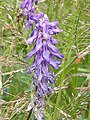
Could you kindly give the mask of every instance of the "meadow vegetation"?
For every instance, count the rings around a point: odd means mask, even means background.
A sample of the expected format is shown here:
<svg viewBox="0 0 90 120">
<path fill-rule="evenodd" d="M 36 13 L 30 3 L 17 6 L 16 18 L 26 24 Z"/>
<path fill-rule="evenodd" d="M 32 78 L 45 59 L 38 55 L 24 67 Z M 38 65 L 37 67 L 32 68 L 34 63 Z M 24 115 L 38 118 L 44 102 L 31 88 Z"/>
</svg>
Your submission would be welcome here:
<svg viewBox="0 0 90 120">
<path fill-rule="evenodd" d="M 59 27 L 64 31 L 54 36 L 57 39 L 59 43 L 57 46 L 62 54 L 65 56 L 60 67 L 58 70 L 53 70 L 55 74 L 55 79 L 56 83 L 54 87 L 55 94 L 49 95 L 45 98 L 45 103 L 46 105 L 44 109 L 44 113 L 47 120 L 90 120 L 90 0 L 39 0 L 39 4 L 36 11 L 41 11 L 48 14 L 50 21 L 59 20 Z M 31 89 L 30 85 L 32 81 L 32 74 L 27 74 L 27 70 L 32 63 L 33 62 L 33 58 L 29 60 L 26 59 L 26 55 L 33 47 L 33 45 L 26 45 L 26 41 L 29 37 L 31 30 L 26 31 L 25 26 L 25 18 L 21 16 L 20 4 L 21 0 L 0 0 L 0 120 L 27 120 L 29 112 L 27 110 L 27 106 L 31 105 L 30 101 L 32 93 L 30 89 Z M 32 120 L 32 113 L 30 119 Z"/>
</svg>

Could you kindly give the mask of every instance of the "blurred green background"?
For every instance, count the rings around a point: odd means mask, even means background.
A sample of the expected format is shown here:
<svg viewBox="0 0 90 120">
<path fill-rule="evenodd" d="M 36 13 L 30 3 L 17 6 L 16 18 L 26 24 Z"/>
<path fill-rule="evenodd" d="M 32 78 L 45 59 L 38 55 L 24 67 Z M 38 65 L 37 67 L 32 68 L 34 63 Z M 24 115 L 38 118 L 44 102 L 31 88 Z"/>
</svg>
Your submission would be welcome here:
<svg viewBox="0 0 90 120">
<path fill-rule="evenodd" d="M 52 70 L 55 72 L 56 78 L 55 94 L 49 96 L 45 98 L 45 103 L 46 105 L 44 109 L 44 113 L 47 120 L 90 120 L 90 0 L 40 0 L 37 8 L 37 12 L 42 11 L 49 16 L 50 21 L 59 20 L 59 27 L 64 31 L 54 37 L 60 42 L 57 46 L 62 54 L 64 54 L 64 59 L 61 66 L 59 70 Z M 31 31 L 26 31 L 25 26 L 25 17 L 21 16 L 20 4 L 21 0 L 0 0 L 0 120 L 27 120 L 28 112 L 26 111 L 29 104 L 31 98 L 30 85 L 32 81 L 32 75 L 26 74 L 27 70 L 32 63 L 33 59 L 27 60 L 25 57 L 28 52 L 33 48 L 33 45 L 28 46 L 25 41 L 29 38 Z M 32 120 L 32 116 L 30 119 Z"/>
</svg>

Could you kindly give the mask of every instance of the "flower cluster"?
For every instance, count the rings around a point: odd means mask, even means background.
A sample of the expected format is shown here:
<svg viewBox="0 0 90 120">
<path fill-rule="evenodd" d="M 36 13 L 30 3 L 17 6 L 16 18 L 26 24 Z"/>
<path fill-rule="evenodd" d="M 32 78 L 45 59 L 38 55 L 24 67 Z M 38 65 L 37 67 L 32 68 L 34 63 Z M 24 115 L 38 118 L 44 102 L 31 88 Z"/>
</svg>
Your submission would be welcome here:
<svg viewBox="0 0 90 120">
<path fill-rule="evenodd" d="M 43 97 L 45 97 L 50 91 L 52 94 L 53 90 L 52 87 L 49 85 L 55 83 L 54 80 L 54 73 L 50 70 L 51 66 L 55 69 L 58 69 L 61 63 L 60 60 L 61 59 L 64 57 L 59 51 L 57 47 L 54 45 L 59 43 L 51 36 L 57 34 L 60 32 L 62 32 L 62 30 L 58 28 L 59 21 L 50 22 L 48 16 L 45 14 L 41 12 L 37 14 L 35 12 L 34 2 L 37 6 L 38 0 L 24 0 L 21 5 L 21 9 L 23 9 L 23 15 L 27 16 L 26 17 L 26 27 L 28 31 L 32 25 L 33 24 L 34 24 L 34 28 L 31 34 L 29 39 L 26 41 L 28 45 L 34 43 L 34 47 L 32 51 L 27 54 L 26 58 L 30 59 L 33 55 L 34 57 L 34 61 L 32 65 L 31 65 L 29 70 L 28 71 L 29 74 L 32 71 L 34 71 L 36 77 L 33 77 L 33 82 L 37 89 L 36 94 L 36 104 L 39 104 L 40 101 L 42 107 L 43 104 L 44 105 Z"/>
<path fill-rule="evenodd" d="M 58 69 L 61 63 L 60 60 L 55 59 L 55 57 L 59 59 L 62 59 L 63 57 L 63 55 L 59 53 L 58 47 L 57 49 L 54 45 L 55 44 L 59 43 L 51 36 L 54 34 L 56 34 L 62 31 L 63 30 L 61 30 L 57 27 L 58 23 L 58 21 L 52 22 L 50 22 L 47 15 L 44 15 L 43 18 L 42 18 L 37 21 L 39 22 L 35 24 L 35 27 L 32 33 L 31 34 L 30 38 L 27 40 L 27 44 L 32 44 L 34 42 L 35 44 L 33 50 L 29 53 L 28 53 L 26 57 L 28 58 L 32 58 L 30 57 L 34 56 L 34 62 L 32 66 L 31 65 L 30 70 L 35 70 L 35 75 L 36 73 L 37 80 L 34 81 L 36 86 L 39 88 L 37 89 L 39 94 L 41 95 L 39 96 L 45 96 L 47 93 L 52 91 L 52 89 L 48 84 L 49 81 L 51 84 L 55 84 L 54 83 L 53 79 L 54 77 L 53 71 L 52 73 L 49 68 L 51 67 L 49 66 L 51 66 L 56 69 Z"/>
<path fill-rule="evenodd" d="M 33 4 L 35 1 L 36 6 L 38 4 L 38 0 L 24 0 L 24 2 L 22 2 L 21 7 L 21 8 L 23 11 L 23 15 L 26 16 L 26 28 L 28 31 L 34 22 L 38 22 L 38 19 L 43 17 L 43 13 L 35 14 L 35 8 Z"/>
</svg>

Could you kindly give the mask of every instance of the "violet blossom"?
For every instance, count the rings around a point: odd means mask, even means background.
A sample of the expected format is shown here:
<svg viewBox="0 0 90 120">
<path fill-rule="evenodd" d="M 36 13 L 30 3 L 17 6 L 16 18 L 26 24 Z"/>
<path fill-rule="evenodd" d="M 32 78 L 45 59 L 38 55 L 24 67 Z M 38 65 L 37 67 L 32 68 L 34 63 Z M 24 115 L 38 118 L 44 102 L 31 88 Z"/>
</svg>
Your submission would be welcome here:
<svg viewBox="0 0 90 120">
<path fill-rule="evenodd" d="M 59 43 L 51 36 L 60 32 L 62 32 L 62 30 L 61 30 L 57 27 L 59 22 L 58 21 L 52 22 L 50 22 L 47 15 L 45 13 L 44 17 L 39 19 L 38 23 L 35 24 L 35 27 L 32 33 L 31 34 L 30 38 L 26 41 L 28 45 L 29 44 L 32 44 L 34 42 L 35 44 L 33 50 L 29 53 L 28 53 L 26 57 L 29 59 L 30 58 L 33 56 L 34 56 L 34 60 L 33 64 L 30 68 L 30 70 L 35 70 L 35 73 L 37 77 L 37 80 L 34 81 L 35 85 L 39 88 L 37 89 L 39 94 L 43 97 L 47 95 L 47 93 L 52 91 L 51 85 L 50 87 L 48 84 L 49 81 L 52 84 L 54 84 L 54 80 L 53 82 L 54 77 L 54 73 L 49 70 L 49 69 L 51 65 L 54 69 L 58 69 L 59 68 L 61 63 L 60 60 L 61 59 L 63 58 L 63 55 L 59 53 L 59 52 L 58 48 L 53 45 Z M 59 59 L 57 61 L 55 58 L 55 57 Z"/>
<path fill-rule="evenodd" d="M 38 4 L 38 0 L 24 0 L 21 4 L 21 8 L 23 11 L 23 15 L 26 16 L 26 29 L 29 30 L 33 23 L 39 19 L 40 16 L 41 18 L 43 14 L 42 13 L 36 14 L 35 13 L 35 7 L 33 5 L 34 1 L 36 5 Z"/>
<path fill-rule="evenodd" d="M 34 57 L 34 61 L 32 65 L 31 65 L 29 70 L 28 71 L 29 75 L 30 74 L 32 70 L 34 72 L 36 77 L 33 76 L 33 84 L 35 85 L 36 89 L 36 102 L 35 100 L 38 109 L 40 109 L 43 105 L 44 107 L 44 102 L 43 98 L 49 93 L 53 93 L 53 87 L 52 89 L 51 84 L 55 84 L 54 78 L 54 74 L 52 70 L 49 68 L 54 67 L 52 68 L 57 69 L 59 68 L 61 63 L 61 59 L 65 57 L 60 53 L 58 49 L 55 45 L 56 44 L 58 44 L 57 40 L 51 36 L 59 33 L 63 31 L 62 30 L 58 28 L 59 21 L 50 22 L 48 16 L 45 14 L 41 12 L 37 14 L 35 12 L 34 2 L 37 6 L 38 0 L 24 0 L 21 5 L 21 9 L 23 10 L 23 15 L 27 16 L 26 17 L 26 27 L 28 31 L 33 24 L 34 24 L 34 28 L 31 34 L 29 39 L 26 42 L 28 45 L 34 43 L 34 47 L 32 51 L 29 52 L 26 56 L 26 58 L 30 59 L 33 55 Z"/>
</svg>

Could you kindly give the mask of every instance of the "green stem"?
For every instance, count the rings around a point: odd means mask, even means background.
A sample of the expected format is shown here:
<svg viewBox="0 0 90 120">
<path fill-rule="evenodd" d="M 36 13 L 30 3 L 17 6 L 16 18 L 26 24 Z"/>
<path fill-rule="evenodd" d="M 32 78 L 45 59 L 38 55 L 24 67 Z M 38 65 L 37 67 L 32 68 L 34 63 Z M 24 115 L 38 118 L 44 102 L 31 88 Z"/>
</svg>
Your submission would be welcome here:
<svg viewBox="0 0 90 120">
<path fill-rule="evenodd" d="M 33 108 L 29 111 L 29 114 L 27 120 L 29 120 L 31 117 L 32 112 Z"/>
</svg>

